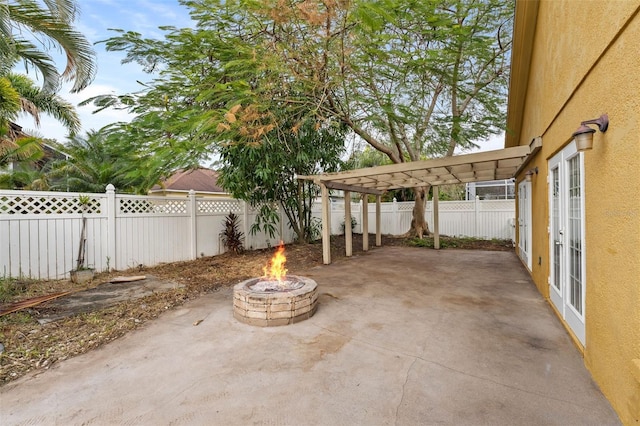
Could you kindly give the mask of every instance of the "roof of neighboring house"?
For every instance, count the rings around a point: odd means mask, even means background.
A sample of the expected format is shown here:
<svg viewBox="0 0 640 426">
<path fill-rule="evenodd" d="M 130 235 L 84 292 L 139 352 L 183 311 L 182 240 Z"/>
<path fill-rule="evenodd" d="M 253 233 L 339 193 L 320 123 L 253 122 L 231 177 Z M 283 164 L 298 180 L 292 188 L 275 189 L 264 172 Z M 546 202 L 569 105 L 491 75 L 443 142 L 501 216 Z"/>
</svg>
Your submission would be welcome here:
<svg viewBox="0 0 640 426">
<path fill-rule="evenodd" d="M 197 192 L 226 193 L 224 189 L 217 184 L 218 172 L 205 168 L 179 170 L 168 178 L 155 185 L 151 188 L 150 193 L 168 191 L 186 191 L 193 190 Z"/>
</svg>

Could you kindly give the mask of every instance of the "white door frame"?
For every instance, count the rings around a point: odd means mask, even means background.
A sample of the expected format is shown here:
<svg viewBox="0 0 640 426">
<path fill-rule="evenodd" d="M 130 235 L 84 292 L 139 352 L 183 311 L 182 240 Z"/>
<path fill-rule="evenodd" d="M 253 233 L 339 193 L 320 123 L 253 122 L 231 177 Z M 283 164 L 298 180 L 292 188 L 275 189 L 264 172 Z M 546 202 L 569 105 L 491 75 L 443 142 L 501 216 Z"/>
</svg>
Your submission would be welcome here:
<svg viewBox="0 0 640 426">
<path fill-rule="evenodd" d="M 530 271 L 532 270 L 532 252 L 531 248 L 532 240 L 532 225 L 531 221 L 532 215 L 531 188 L 531 181 L 522 180 L 518 185 L 518 216 L 519 238 L 518 244 L 519 248 L 519 254 L 521 259 L 527 266 Z"/>
<path fill-rule="evenodd" d="M 576 150 L 575 142 L 571 142 L 548 162 L 549 188 L 549 262 L 550 266 L 549 287 L 550 299 L 579 341 L 585 346 L 585 317 L 586 271 L 585 216 L 584 155 Z"/>
</svg>

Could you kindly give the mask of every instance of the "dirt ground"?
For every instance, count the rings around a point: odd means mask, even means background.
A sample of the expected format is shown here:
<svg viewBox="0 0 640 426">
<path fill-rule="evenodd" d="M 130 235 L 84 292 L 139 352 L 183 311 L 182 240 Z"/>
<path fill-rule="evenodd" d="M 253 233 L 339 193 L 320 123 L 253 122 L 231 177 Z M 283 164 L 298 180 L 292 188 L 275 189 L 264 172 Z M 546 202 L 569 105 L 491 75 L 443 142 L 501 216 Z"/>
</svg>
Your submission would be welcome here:
<svg viewBox="0 0 640 426">
<path fill-rule="evenodd" d="M 42 325 L 37 320 L 47 314 L 49 308 L 47 302 L 0 317 L 0 386 L 18 378 L 33 370 L 45 370 L 55 363 L 86 352 L 112 341 L 156 318 L 164 312 L 206 293 L 215 291 L 224 286 L 231 286 L 246 279 L 262 275 L 262 269 L 274 253 L 273 249 L 250 251 L 239 255 L 225 254 L 213 257 L 206 257 L 193 261 L 172 263 L 153 267 L 99 274 L 87 286 L 79 286 L 66 280 L 50 281 L 12 282 L 18 289 L 15 295 L 4 303 L 2 307 L 27 299 L 69 290 L 78 291 L 98 286 L 120 276 L 148 275 L 182 284 L 182 287 L 159 293 L 133 301 L 122 302 L 110 307 L 81 314 Z M 286 267 L 291 274 L 305 270 L 322 263 L 322 245 L 320 241 L 312 244 L 291 244 L 286 246 L 285 254 L 287 258 Z M 510 241 L 463 239 L 441 237 L 441 248 L 493 250 L 514 250 Z M 383 236 L 382 245 L 414 245 L 432 247 L 433 241 L 427 238 L 418 242 L 398 237 Z M 332 237 L 332 262 L 344 258 L 344 237 Z M 353 238 L 353 255 L 362 254 L 362 236 L 355 234 Z M 370 234 L 369 243 L 372 247 L 376 237 Z"/>
</svg>

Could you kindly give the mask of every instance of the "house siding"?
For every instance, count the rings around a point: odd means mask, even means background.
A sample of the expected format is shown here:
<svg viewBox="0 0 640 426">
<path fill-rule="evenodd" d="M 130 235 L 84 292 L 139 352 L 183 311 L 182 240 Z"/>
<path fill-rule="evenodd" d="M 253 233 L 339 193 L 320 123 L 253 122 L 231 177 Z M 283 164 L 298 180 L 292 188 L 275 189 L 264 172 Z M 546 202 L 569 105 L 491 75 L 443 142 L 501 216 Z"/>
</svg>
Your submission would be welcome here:
<svg viewBox="0 0 640 426">
<path fill-rule="evenodd" d="M 640 310 L 640 58 L 637 51 L 640 44 L 640 0 L 609 2 L 582 1 L 579 6 L 573 0 L 546 0 L 539 3 L 529 78 L 527 83 L 521 130 L 516 128 L 518 144 L 527 144 L 533 137 L 542 136 L 543 148 L 526 168 L 538 166 L 539 172 L 532 182 L 532 253 L 533 260 L 532 277 L 540 292 L 548 298 L 549 259 L 547 161 L 573 140 L 571 135 L 582 121 L 608 113 L 611 124 L 607 132 L 594 134 L 594 148 L 584 154 L 585 186 L 586 303 L 585 310 L 586 341 L 584 346 L 577 344 L 584 354 L 585 363 L 595 381 L 625 424 L 638 424 L 640 420 Z M 524 172 L 516 178 L 520 182 L 524 177 Z"/>
</svg>

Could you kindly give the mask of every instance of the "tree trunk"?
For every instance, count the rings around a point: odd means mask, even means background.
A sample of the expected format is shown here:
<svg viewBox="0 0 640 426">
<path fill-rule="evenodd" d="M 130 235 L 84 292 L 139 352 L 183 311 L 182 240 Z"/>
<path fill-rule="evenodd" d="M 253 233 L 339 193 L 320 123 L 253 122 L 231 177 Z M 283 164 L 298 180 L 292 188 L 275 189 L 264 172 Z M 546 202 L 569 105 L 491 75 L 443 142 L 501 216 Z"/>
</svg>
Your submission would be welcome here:
<svg viewBox="0 0 640 426">
<path fill-rule="evenodd" d="M 410 229 L 407 234 L 408 236 L 413 237 L 423 238 L 424 235 L 430 235 L 429 229 L 425 217 L 425 212 L 426 202 L 429 190 L 429 187 L 422 187 L 418 188 L 414 188 L 415 200 L 413 211 L 413 216 Z"/>
</svg>

